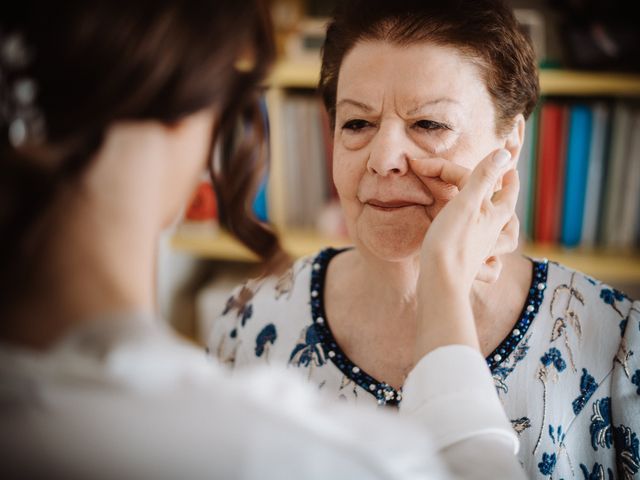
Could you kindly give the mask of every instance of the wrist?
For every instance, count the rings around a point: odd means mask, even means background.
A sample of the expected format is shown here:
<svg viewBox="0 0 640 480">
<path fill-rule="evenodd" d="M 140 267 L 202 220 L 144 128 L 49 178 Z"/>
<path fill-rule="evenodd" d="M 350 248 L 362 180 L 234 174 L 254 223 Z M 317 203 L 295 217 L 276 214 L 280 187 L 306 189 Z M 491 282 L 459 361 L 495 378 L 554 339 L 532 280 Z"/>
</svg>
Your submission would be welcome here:
<svg viewBox="0 0 640 480">
<path fill-rule="evenodd" d="M 470 286 L 459 285 L 459 280 L 453 275 L 429 268 L 421 272 L 417 295 L 418 306 L 417 311 L 416 362 L 429 352 L 439 347 L 450 345 L 467 345 L 479 351 L 479 345 L 473 312 L 471 307 L 470 294 Z M 452 272 L 448 268 L 445 272 Z"/>
</svg>

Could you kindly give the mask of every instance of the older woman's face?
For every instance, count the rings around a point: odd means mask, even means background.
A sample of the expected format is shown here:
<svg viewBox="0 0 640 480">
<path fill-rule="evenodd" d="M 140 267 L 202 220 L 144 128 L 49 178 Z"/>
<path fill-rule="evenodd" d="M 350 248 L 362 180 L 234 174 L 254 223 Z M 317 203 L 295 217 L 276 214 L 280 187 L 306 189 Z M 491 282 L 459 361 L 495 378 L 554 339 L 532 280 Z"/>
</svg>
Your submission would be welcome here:
<svg viewBox="0 0 640 480">
<path fill-rule="evenodd" d="M 456 191 L 437 181 L 421 181 L 411 169 L 408 158 L 419 158 L 426 163 L 437 156 L 471 169 L 493 150 L 504 145 L 495 133 L 495 111 L 478 67 L 452 47 L 439 46 L 428 43 L 402 47 L 379 41 L 358 43 L 344 59 L 340 70 L 337 93 L 333 175 L 345 214 L 350 235 L 359 248 L 364 248 L 380 258 L 397 260 L 417 254 L 431 221 Z"/>
</svg>

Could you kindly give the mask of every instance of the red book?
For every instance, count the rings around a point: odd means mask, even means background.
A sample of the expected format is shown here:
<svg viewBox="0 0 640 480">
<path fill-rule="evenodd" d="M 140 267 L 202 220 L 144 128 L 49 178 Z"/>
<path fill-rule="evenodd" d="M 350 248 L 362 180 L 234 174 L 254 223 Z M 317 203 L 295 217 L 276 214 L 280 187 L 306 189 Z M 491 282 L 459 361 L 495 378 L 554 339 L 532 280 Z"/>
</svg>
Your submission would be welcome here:
<svg viewBox="0 0 640 480">
<path fill-rule="evenodd" d="M 542 107 L 540 116 L 536 196 L 537 201 L 535 217 L 534 240 L 541 243 L 552 243 L 559 241 L 562 206 L 564 170 L 566 147 L 566 130 L 568 107 L 548 101 Z"/>
</svg>

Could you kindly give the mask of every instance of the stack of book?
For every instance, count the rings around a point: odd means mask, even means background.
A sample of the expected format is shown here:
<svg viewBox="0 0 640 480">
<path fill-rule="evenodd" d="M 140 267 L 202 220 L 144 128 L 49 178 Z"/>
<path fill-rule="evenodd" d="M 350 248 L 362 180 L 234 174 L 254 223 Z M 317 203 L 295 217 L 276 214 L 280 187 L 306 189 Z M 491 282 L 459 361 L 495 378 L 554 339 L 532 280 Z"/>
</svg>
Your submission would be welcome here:
<svg viewBox="0 0 640 480">
<path fill-rule="evenodd" d="M 308 228 L 315 228 L 323 209 L 336 195 L 332 179 L 332 140 L 328 117 L 317 95 L 289 93 L 284 101 L 282 114 L 284 137 L 284 153 L 283 164 L 286 207 L 284 222 L 289 226 Z"/>
<path fill-rule="evenodd" d="M 640 109 L 626 102 L 575 102 L 564 100 L 544 99 L 527 123 L 525 138 L 518 165 L 522 185 L 518 205 L 518 213 L 525 237 L 530 241 L 543 244 L 560 244 L 566 247 L 602 247 L 610 249 L 632 249 L 640 246 Z"/>
</svg>

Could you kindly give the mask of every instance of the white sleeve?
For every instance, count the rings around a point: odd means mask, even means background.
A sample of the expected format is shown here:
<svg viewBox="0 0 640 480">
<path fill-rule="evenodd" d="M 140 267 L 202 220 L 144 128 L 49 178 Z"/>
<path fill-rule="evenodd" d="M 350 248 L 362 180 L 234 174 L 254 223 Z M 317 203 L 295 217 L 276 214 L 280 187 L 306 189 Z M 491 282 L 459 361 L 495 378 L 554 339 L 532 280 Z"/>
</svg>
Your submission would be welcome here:
<svg viewBox="0 0 640 480">
<path fill-rule="evenodd" d="M 267 467 L 274 478 L 359 478 L 411 480 L 426 479 L 438 480 L 498 478 L 521 479 L 526 478 L 515 455 L 519 443 L 497 396 L 488 368 L 480 354 L 467 347 L 452 346 L 436 350 L 421 360 L 411 373 L 405 387 L 405 395 L 399 416 L 388 410 L 375 411 L 327 402 L 286 375 L 278 376 L 275 371 L 255 371 L 243 380 L 243 386 L 250 386 L 247 392 L 269 414 L 262 418 L 278 426 L 276 431 L 250 419 L 249 409 L 245 409 L 245 421 L 254 425 L 250 442 L 245 445 L 250 453 L 244 464 L 246 478 L 254 478 Z"/>
<path fill-rule="evenodd" d="M 403 391 L 403 399 L 400 410 L 402 415 L 416 421 L 428 432 L 454 478 L 526 478 L 516 456 L 519 444 L 516 434 L 507 418 L 497 394 L 486 362 L 479 352 L 467 346 L 452 345 L 436 349 L 421 359 L 408 376 Z"/>
</svg>

